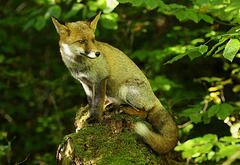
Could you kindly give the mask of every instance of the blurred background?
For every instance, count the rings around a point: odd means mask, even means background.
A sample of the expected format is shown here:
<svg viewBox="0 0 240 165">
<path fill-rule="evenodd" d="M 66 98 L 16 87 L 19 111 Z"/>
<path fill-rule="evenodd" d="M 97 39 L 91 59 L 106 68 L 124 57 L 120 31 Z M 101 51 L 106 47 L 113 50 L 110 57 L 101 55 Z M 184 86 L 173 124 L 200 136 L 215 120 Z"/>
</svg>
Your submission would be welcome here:
<svg viewBox="0 0 240 165">
<path fill-rule="evenodd" d="M 83 20 L 93 16 L 103 10 L 96 34 L 96 39 L 110 44 L 126 53 L 141 69 L 149 79 L 155 93 L 165 107 L 169 110 L 180 127 L 180 142 L 184 144 L 176 150 L 185 151 L 182 157 L 188 158 L 188 163 L 207 163 L 211 164 L 218 163 L 231 159 L 232 155 L 236 154 L 235 164 L 240 155 L 239 138 L 240 78 L 239 40 L 240 4 L 237 0 L 194 0 L 190 1 L 186 0 L 179 1 L 169 0 L 75 0 L 9 0 L 0 2 L 0 164 L 55 164 L 55 157 L 58 146 L 65 135 L 74 132 L 74 120 L 76 111 L 83 105 L 87 104 L 85 94 L 80 83 L 71 76 L 61 59 L 58 42 L 59 37 L 51 21 L 51 16 L 55 16 L 61 20 L 68 22 Z M 189 139 L 193 144 L 183 143 Z"/>
</svg>

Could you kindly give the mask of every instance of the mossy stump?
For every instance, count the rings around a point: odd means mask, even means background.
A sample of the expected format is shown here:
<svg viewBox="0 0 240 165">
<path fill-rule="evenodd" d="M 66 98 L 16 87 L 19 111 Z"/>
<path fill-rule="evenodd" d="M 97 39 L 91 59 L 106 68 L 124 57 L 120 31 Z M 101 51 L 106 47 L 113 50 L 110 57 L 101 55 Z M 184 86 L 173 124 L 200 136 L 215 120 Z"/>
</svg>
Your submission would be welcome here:
<svg viewBox="0 0 240 165">
<path fill-rule="evenodd" d="M 145 120 L 140 117 L 124 114 L 122 113 L 118 114 L 114 114 L 114 112 L 105 111 L 103 117 L 102 123 L 89 124 L 85 121 L 88 117 L 88 106 L 79 109 L 76 115 L 75 122 L 75 126 L 78 133 L 73 133 L 65 136 L 62 143 L 59 147 L 57 153 L 57 165 L 69 165 L 73 164 L 80 165 L 138 165 L 155 164 L 168 165 L 180 164 L 173 160 L 173 154 L 163 155 L 159 155 L 149 148 L 134 132 L 134 123 L 141 121 L 150 126 Z"/>
</svg>

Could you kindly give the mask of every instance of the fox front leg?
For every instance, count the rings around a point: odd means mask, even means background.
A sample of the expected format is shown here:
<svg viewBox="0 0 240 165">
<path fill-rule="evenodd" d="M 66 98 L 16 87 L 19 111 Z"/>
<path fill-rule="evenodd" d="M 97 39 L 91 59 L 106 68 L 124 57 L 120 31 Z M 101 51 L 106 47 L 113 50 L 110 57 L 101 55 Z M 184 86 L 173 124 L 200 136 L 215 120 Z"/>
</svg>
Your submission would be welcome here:
<svg viewBox="0 0 240 165">
<path fill-rule="evenodd" d="M 89 86 L 85 83 L 81 82 L 87 97 L 88 104 L 91 109 L 92 105 L 92 94 L 93 96 L 92 92 L 93 94 L 92 87 Z"/>
<path fill-rule="evenodd" d="M 90 116 L 88 120 L 89 123 L 99 122 L 100 121 L 102 117 L 103 107 L 105 101 L 106 87 L 107 79 L 105 79 L 98 82 L 95 82 L 93 85 L 92 99 L 91 103 L 90 112 Z"/>
</svg>

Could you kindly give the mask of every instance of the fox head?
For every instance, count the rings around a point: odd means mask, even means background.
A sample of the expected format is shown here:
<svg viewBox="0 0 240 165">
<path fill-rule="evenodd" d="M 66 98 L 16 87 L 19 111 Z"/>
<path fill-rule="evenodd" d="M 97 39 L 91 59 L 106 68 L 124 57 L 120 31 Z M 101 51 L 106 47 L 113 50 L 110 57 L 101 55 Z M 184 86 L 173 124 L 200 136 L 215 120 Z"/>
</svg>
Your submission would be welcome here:
<svg viewBox="0 0 240 165">
<path fill-rule="evenodd" d="M 77 56 L 83 56 L 94 59 L 101 55 L 99 51 L 95 45 L 95 32 L 98 20 L 99 20 L 101 12 L 95 16 L 86 21 L 79 21 L 70 23 L 66 23 L 57 19 L 54 17 L 52 17 L 52 20 L 57 31 L 57 32 L 60 36 L 60 40 L 59 42 L 60 48 L 62 55 L 66 55 L 73 58 Z"/>
</svg>

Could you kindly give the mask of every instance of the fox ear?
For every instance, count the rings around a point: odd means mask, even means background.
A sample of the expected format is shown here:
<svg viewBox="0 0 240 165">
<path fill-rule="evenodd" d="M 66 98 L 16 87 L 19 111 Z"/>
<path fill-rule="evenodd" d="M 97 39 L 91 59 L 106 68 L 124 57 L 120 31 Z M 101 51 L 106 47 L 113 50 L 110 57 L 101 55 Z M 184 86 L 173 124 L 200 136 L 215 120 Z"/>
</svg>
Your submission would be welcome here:
<svg viewBox="0 0 240 165">
<path fill-rule="evenodd" d="M 68 27 L 65 26 L 65 22 L 61 21 L 56 18 L 52 16 L 52 20 L 58 34 L 61 35 L 69 35 L 69 31 Z"/>
<path fill-rule="evenodd" d="M 101 14 L 101 12 L 98 13 L 98 14 L 91 18 L 86 21 L 90 22 L 90 27 L 94 32 L 96 30 L 97 24 Z"/>
</svg>

